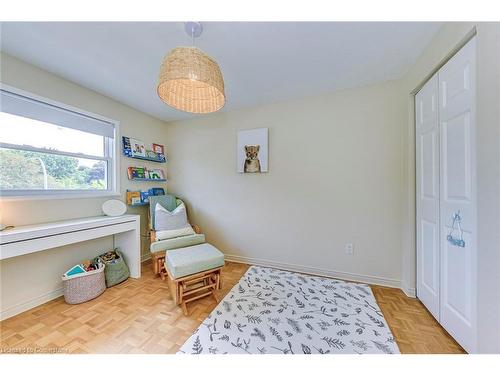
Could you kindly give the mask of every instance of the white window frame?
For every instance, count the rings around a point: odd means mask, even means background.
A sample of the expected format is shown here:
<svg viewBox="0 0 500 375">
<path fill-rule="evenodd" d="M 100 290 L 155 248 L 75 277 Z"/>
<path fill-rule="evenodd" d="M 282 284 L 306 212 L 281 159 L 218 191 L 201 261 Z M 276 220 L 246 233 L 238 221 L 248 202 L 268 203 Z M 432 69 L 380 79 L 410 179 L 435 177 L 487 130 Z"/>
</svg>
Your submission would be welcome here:
<svg viewBox="0 0 500 375">
<path fill-rule="evenodd" d="M 119 166 L 120 156 L 119 152 L 120 126 L 119 121 L 110 119 L 103 116 L 44 97 L 32 93 L 0 82 L 0 88 L 5 91 L 44 103 L 57 108 L 73 112 L 111 124 L 114 130 L 113 139 L 104 136 L 104 157 L 61 151 L 48 150 L 30 146 L 24 146 L 5 143 L 0 143 L 0 147 L 11 149 L 30 151 L 82 158 L 86 158 L 105 161 L 108 165 L 106 177 L 107 183 L 107 190 L 70 189 L 52 189 L 0 190 L 0 200 L 51 199 L 78 198 L 87 198 L 113 196 L 120 196 L 120 183 Z"/>
</svg>

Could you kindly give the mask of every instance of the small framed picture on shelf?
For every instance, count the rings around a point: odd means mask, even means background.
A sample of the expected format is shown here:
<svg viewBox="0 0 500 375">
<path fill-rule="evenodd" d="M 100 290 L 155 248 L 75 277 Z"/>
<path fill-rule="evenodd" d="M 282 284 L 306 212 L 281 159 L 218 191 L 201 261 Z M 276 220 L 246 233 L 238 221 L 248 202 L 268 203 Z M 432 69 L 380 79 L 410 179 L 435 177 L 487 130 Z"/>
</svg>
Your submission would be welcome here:
<svg viewBox="0 0 500 375">
<path fill-rule="evenodd" d="M 152 170 L 148 170 L 149 179 L 157 180 L 164 179 L 165 179 L 164 175 L 163 170 L 159 169 L 150 169 Z"/>
<path fill-rule="evenodd" d="M 132 156 L 137 156 L 146 157 L 146 152 L 145 145 L 143 142 L 131 138 L 130 140 L 130 144 L 132 152 Z"/>
<path fill-rule="evenodd" d="M 153 143 L 153 151 L 157 154 L 164 154 L 164 146 L 162 145 Z"/>
</svg>

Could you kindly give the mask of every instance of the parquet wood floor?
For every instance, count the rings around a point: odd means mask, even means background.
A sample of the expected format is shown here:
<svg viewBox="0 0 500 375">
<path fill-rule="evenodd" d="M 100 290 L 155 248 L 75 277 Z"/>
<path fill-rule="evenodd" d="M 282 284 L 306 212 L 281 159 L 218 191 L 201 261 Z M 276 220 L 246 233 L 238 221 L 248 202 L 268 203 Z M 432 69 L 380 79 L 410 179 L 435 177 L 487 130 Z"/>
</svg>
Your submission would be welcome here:
<svg viewBox="0 0 500 375">
<path fill-rule="evenodd" d="M 78 305 L 67 305 L 61 297 L 18 315 L 0 322 L 0 352 L 12 352 L 109 353 L 175 353 L 216 305 L 215 300 L 209 297 L 193 303 L 189 306 L 190 316 L 184 316 L 180 308 L 173 303 L 166 283 L 152 274 L 150 262 L 145 262 L 143 266 L 141 279 L 130 279 L 119 285 L 111 288 L 94 300 Z M 439 325 L 418 300 L 406 297 L 402 291 L 396 289 L 372 286 L 375 296 L 390 326 L 402 353 L 464 353 L 461 348 Z M 223 289 L 219 292 L 221 299 L 248 269 L 248 265 L 228 262 L 222 272 Z"/>
<path fill-rule="evenodd" d="M 401 353 L 414 354 L 462 354 L 466 353 L 458 343 L 447 333 L 418 299 L 408 297 L 399 289 L 371 285 L 372 290 L 385 318 L 389 325 L 399 347 Z"/>
</svg>

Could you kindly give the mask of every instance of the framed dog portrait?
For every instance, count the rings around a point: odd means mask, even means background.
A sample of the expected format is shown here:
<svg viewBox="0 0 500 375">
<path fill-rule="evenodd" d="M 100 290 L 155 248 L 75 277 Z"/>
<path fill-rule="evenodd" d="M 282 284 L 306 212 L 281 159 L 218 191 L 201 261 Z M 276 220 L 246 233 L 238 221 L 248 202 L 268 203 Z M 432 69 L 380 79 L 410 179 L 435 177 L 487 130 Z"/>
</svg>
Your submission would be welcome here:
<svg viewBox="0 0 500 375">
<path fill-rule="evenodd" d="M 239 130 L 237 136 L 237 171 L 240 173 L 259 173 L 268 172 L 268 128 L 257 128 L 259 129 Z"/>
</svg>

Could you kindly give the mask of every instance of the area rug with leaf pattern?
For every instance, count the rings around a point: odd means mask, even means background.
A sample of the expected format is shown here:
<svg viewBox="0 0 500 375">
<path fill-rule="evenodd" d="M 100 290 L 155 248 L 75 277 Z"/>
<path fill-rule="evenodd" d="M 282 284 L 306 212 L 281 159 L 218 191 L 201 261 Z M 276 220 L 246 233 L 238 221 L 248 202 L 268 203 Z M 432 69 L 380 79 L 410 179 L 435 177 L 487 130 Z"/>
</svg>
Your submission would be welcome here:
<svg viewBox="0 0 500 375">
<path fill-rule="evenodd" d="M 365 284 L 360 284 L 284 271 L 270 268 L 252 266 L 180 349 L 178 353 L 195 354 L 273 354 L 322 354 L 377 353 L 388 354 L 399 353 L 398 347 L 369 286 Z"/>
</svg>

